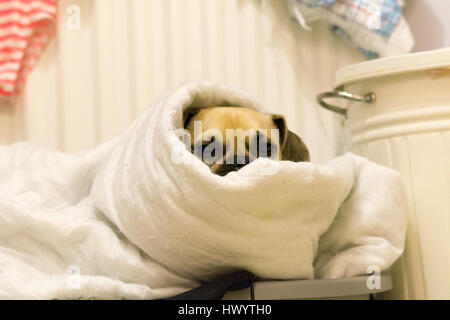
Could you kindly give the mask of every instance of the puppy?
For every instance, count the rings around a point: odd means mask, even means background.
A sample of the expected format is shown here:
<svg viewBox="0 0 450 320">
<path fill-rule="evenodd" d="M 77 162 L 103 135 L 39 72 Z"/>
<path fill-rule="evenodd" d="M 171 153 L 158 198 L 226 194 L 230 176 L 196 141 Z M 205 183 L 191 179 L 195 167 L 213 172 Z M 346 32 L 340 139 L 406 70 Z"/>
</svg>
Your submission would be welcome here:
<svg viewBox="0 0 450 320">
<path fill-rule="evenodd" d="M 279 160 L 298 162 L 310 160 L 309 152 L 306 146 L 298 136 L 287 129 L 286 120 L 280 115 L 272 115 L 260 113 L 251 109 L 232 106 L 217 106 L 206 108 L 188 108 L 183 115 L 184 128 L 189 131 L 191 138 L 191 151 L 210 167 L 211 172 L 223 176 L 230 172 L 238 170 L 259 157 L 267 157 Z"/>
</svg>

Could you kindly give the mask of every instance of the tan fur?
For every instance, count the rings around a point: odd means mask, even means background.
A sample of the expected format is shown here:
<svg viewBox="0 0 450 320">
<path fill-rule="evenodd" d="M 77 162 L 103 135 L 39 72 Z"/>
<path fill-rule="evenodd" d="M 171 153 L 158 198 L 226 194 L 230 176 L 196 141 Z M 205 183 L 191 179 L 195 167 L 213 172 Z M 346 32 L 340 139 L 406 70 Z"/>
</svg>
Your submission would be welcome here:
<svg viewBox="0 0 450 320">
<path fill-rule="evenodd" d="M 192 145 L 205 140 L 209 140 L 210 129 L 221 131 L 224 140 L 226 139 L 226 130 L 230 129 L 246 131 L 250 129 L 257 131 L 266 128 L 269 141 L 272 139 L 270 129 L 280 129 L 280 141 L 273 141 L 277 146 L 278 159 L 297 161 L 309 161 L 309 154 L 301 139 L 291 132 L 288 132 L 284 118 L 277 115 L 263 114 L 248 108 L 216 106 L 203 109 L 188 109 L 184 115 L 184 126 L 190 132 Z M 202 121 L 202 136 L 195 137 L 194 128 L 194 121 Z M 220 164 L 214 163 L 209 165 L 212 172 L 216 173 L 222 169 Z M 283 147 L 289 152 L 288 158 L 292 156 L 292 159 L 286 159 L 283 155 Z M 234 137 L 234 155 L 237 154 L 237 137 Z M 233 155 L 226 152 L 223 158 L 225 159 Z M 296 146 L 301 149 L 295 156 Z M 220 141 L 223 147 L 226 143 L 226 141 Z M 248 155 L 248 150 L 245 150 L 245 155 Z M 292 139 L 292 134 L 297 139 Z"/>
</svg>

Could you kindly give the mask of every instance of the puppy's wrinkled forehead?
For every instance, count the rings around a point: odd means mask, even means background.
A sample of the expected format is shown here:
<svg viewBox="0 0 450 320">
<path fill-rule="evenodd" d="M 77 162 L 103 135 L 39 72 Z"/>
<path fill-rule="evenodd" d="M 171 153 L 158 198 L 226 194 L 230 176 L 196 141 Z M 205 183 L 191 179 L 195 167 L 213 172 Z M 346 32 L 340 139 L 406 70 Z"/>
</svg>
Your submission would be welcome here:
<svg viewBox="0 0 450 320">
<path fill-rule="evenodd" d="M 202 131 L 204 132 L 213 129 L 221 131 L 225 138 L 227 129 L 241 129 L 245 131 L 251 129 L 259 130 L 260 129 L 278 129 L 274 122 L 271 115 L 263 114 L 253 110 L 239 107 L 210 107 L 200 111 L 194 116 L 190 120 L 186 128 L 189 132 L 194 132 L 194 121 L 201 121 L 202 125 Z"/>
</svg>

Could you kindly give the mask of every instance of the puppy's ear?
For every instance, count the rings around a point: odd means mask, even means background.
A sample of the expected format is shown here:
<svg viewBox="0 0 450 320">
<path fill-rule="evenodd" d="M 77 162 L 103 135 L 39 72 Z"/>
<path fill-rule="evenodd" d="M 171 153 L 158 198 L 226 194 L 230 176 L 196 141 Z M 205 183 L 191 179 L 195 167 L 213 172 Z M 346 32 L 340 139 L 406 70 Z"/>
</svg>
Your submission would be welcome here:
<svg viewBox="0 0 450 320">
<path fill-rule="evenodd" d="M 202 109 L 200 108 L 189 108 L 183 111 L 183 126 L 185 129 L 192 118 L 193 117 Z"/>
<path fill-rule="evenodd" d="M 283 116 L 279 115 L 273 115 L 272 117 L 275 124 L 279 130 L 280 140 L 281 156 L 282 160 L 297 162 L 309 161 L 310 159 L 309 151 L 303 141 L 294 133 L 288 130 L 287 127 L 286 121 Z"/>
<path fill-rule="evenodd" d="M 282 150 L 282 160 L 286 160 L 296 162 L 306 162 L 310 161 L 310 157 L 309 150 L 301 139 L 294 133 L 288 130 L 288 134 L 286 142 Z"/>
<path fill-rule="evenodd" d="M 280 144 L 280 148 L 283 149 L 285 144 L 286 144 L 288 134 L 287 136 L 288 129 L 287 131 L 287 125 L 286 121 L 284 117 L 280 115 L 272 115 L 272 119 L 279 131 L 279 137 L 280 141 L 279 142 Z"/>
</svg>

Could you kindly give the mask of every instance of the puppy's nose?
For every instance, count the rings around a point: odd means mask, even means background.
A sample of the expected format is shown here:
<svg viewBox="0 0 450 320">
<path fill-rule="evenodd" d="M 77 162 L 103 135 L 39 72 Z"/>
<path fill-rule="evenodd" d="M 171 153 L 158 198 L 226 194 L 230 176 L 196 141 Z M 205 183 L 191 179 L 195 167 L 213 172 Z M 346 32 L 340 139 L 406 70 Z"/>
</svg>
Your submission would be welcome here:
<svg viewBox="0 0 450 320">
<path fill-rule="evenodd" d="M 237 171 L 246 165 L 244 164 L 222 164 L 224 165 L 220 165 L 215 171 L 215 173 L 221 176 L 224 176 L 230 172 Z"/>
<path fill-rule="evenodd" d="M 237 171 L 246 165 L 250 162 L 250 160 L 248 156 L 235 156 L 232 158 L 228 158 L 225 162 L 225 163 L 218 167 L 215 173 L 219 175 L 224 176 L 228 173 L 233 171 Z"/>
<path fill-rule="evenodd" d="M 227 164 L 234 165 L 238 167 L 239 168 L 241 168 L 250 162 L 249 156 L 245 155 L 235 155 L 234 157 L 230 158 L 229 158 L 224 162 Z"/>
</svg>

